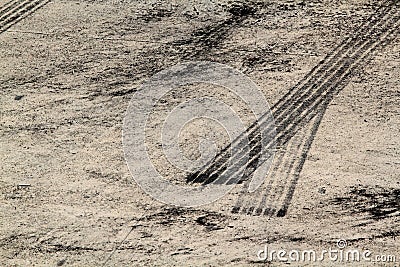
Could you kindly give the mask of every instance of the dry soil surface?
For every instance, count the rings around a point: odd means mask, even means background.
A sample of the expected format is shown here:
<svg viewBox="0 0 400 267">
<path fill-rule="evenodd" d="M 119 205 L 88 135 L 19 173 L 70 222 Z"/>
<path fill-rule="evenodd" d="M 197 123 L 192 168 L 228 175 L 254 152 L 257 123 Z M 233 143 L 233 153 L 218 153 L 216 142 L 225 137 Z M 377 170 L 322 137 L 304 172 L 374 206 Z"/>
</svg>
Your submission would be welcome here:
<svg viewBox="0 0 400 267">
<path fill-rule="evenodd" d="M 0 21 L 0 261 L 1 266 L 282 266 L 288 265 L 331 266 L 339 263 L 328 260 L 321 262 L 286 262 L 275 259 L 263 261 L 256 256 L 261 249 L 312 250 L 337 249 L 337 239 L 346 240 L 348 249 L 370 250 L 374 255 L 394 255 L 400 263 L 400 136 L 400 45 L 398 35 L 400 7 L 396 1 L 254 1 L 233 2 L 208 0 L 188 1 L 128 1 L 16 0 L 9 2 L 0 0 Z M 212 61 L 226 64 L 242 72 L 258 85 L 277 117 L 299 104 L 303 112 L 314 116 L 302 118 L 300 112 L 286 120 L 277 120 L 277 131 L 284 134 L 277 144 L 277 153 L 264 187 L 254 195 L 244 194 L 240 191 L 247 183 L 241 183 L 219 201 L 197 208 L 180 208 L 159 203 L 144 193 L 132 178 L 125 161 L 122 144 L 123 119 L 130 100 L 143 82 L 157 72 L 178 63 L 188 61 Z M 231 99 L 218 88 L 199 90 L 185 89 L 165 97 L 164 111 L 194 95 L 215 95 Z M 199 122 L 183 137 L 182 146 L 186 154 L 195 158 L 198 152 L 191 138 L 193 134 L 206 135 L 211 124 Z M 155 164 L 168 176 L 184 183 L 184 177 L 167 168 L 158 148 L 159 141 L 154 134 L 148 138 Z M 347 263 L 354 266 L 396 266 L 396 263 L 363 262 Z M 296 91 L 315 96 L 310 102 L 296 97 Z M 162 119 L 154 114 L 151 127 L 157 128 Z M 312 104 L 319 99 L 322 104 L 315 110 Z M 241 111 L 241 103 L 231 103 Z M 292 124 L 298 129 L 291 136 Z"/>
</svg>

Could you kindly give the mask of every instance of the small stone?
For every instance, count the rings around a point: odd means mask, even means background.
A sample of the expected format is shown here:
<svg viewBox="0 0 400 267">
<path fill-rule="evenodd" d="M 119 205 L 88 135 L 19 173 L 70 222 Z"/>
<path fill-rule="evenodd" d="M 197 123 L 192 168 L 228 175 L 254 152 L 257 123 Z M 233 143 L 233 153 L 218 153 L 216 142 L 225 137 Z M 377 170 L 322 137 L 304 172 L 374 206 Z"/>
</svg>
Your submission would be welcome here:
<svg viewBox="0 0 400 267">
<path fill-rule="evenodd" d="M 64 263 L 67 261 L 64 259 L 61 260 L 57 262 L 57 266 L 61 266 L 65 264 Z"/>
</svg>

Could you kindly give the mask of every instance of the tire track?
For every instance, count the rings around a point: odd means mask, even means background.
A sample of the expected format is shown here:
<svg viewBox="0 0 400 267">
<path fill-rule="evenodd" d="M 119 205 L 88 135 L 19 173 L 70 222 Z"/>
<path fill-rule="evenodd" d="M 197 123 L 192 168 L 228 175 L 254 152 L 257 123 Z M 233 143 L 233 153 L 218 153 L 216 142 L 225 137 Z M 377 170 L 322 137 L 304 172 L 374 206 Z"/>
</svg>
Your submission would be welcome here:
<svg viewBox="0 0 400 267">
<path fill-rule="evenodd" d="M 1 17 L 6 13 L 18 6 L 18 5 L 22 3 L 27 0 L 20 0 L 16 1 L 11 1 L 7 2 L 4 6 L 0 7 L 0 15 Z"/>
<path fill-rule="evenodd" d="M 16 1 L 11 1 L 7 3 L 2 7 L 0 9 L 0 33 L 2 33 L 23 19 L 30 15 L 50 2 L 50 0 L 18 0 Z"/>
<path fill-rule="evenodd" d="M 361 25 L 360 30 L 353 35 L 348 37 L 335 49 L 301 81 L 294 87 L 280 100 L 272 108 L 275 118 L 278 123 L 276 138 L 270 144 L 271 149 L 274 145 L 283 147 L 316 116 L 310 135 L 315 135 L 324 112 L 332 99 L 345 85 L 358 63 L 362 63 L 376 49 L 386 41 L 381 38 L 394 33 L 397 29 L 396 25 L 399 19 L 398 4 L 394 1 L 386 1 L 376 12 Z M 213 182 L 218 176 L 227 171 L 227 161 L 230 157 L 228 153 L 231 146 L 241 145 L 243 136 L 250 136 L 251 151 L 260 150 L 256 137 L 257 121 L 240 137 L 224 149 L 207 168 L 188 177 L 188 182 L 200 182 L 205 184 Z M 288 197 L 294 189 L 297 178 L 289 182 L 288 196 L 285 199 L 280 215 L 284 215 L 291 197 Z M 260 156 L 257 152 L 246 165 L 250 173 L 257 167 Z M 303 151 L 300 158 L 305 158 L 312 143 L 313 138 L 297 150 Z M 290 169 L 288 173 L 295 169 L 294 177 L 300 172 L 303 164 L 297 165 L 294 161 L 287 164 Z M 273 124 L 263 122 L 264 118 L 260 118 L 262 131 L 272 132 Z M 234 207 L 233 212 L 238 212 L 243 204 L 243 198 Z M 274 196 L 280 196 L 283 192 L 282 188 L 275 191 Z M 255 210 L 260 214 L 260 208 L 250 207 L 247 212 Z M 270 191 L 271 184 L 266 188 L 266 192 Z M 265 194 L 260 203 L 264 203 Z M 285 157 L 279 157 L 280 162 Z M 306 140 L 303 135 L 302 140 Z"/>
<path fill-rule="evenodd" d="M 281 153 L 282 160 L 274 165 L 275 170 L 276 171 L 270 174 L 267 180 L 269 184 L 270 190 L 268 191 L 262 189 L 258 190 L 258 195 L 251 195 L 244 193 L 239 197 L 246 199 L 246 204 L 242 199 L 241 203 L 238 201 L 235 206 L 235 210 L 240 211 L 242 208 L 242 212 L 251 215 L 255 215 L 274 216 L 272 215 L 284 216 L 281 206 L 282 205 L 285 189 L 289 193 L 290 185 L 292 185 L 299 176 L 301 171 L 297 165 L 304 164 L 309 149 L 315 136 L 325 111 L 322 107 L 318 112 L 318 116 L 312 120 L 309 124 L 296 134 L 286 146 L 287 148 L 284 153 Z M 252 210 L 256 210 L 253 214 Z"/>
<path fill-rule="evenodd" d="M 362 39 L 355 43 L 353 38 L 349 37 L 336 48 L 333 53 L 329 54 L 318 67 L 312 70 L 305 80 L 303 80 L 289 92 L 296 92 L 288 99 L 288 95 L 284 96 L 287 100 L 278 102 L 272 109 L 275 119 L 278 123 L 277 131 L 279 138 L 275 141 L 277 145 L 281 145 L 291 138 L 290 134 L 294 128 L 287 129 L 289 125 L 296 125 L 304 119 L 304 115 L 300 116 L 308 108 L 312 108 L 311 104 L 317 100 L 317 97 L 321 97 L 323 92 L 323 86 L 326 80 L 341 70 L 340 67 L 348 63 L 348 53 L 362 46 Z M 225 170 L 224 168 L 230 156 L 228 153 L 231 146 L 241 146 L 243 143 L 243 137 L 250 135 L 249 141 L 252 146 L 251 149 L 255 149 L 255 146 L 260 145 L 252 137 L 257 135 L 253 132 L 258 130 L 256 121 L 246 132 L 227 147 L 218 155 L 214 163 L 210 164 L 208 168 L 189 177 L 189 181 L 196 182 L 210 183 L 220 174 Z M 273 129 L 270 121 L 264 122 L 265 118 L 260 118 L 258 122 L 263 130 L 267 135 L 272 133 Z M 377 23 L 381 22 L 380 18 L 388 16 L 388 9 L 393 11 L 393 2 L 392 5 L 381 9 L 381 13 L 374 26 L 383 26 Z M 361 31 L 355 36 L 372 34 L 371 27 L 369 19 L 366 26 L 367 32 Z M 314 74 L 315 69 L 320 70 Z M 292 123 L 294 118 L 297 123 Z M 341 53 L 345 47 L 345 53 Z M 338 62 L 333 66 L 331 65 L 335 62 Z M 353 44 L 350 48 L 348 44 Z M 332 67 L 337 67 L 333 71 Z M 280 102 L 284 104 L 280 106 Z"/>
<path fill-rule="evenodd" d="M 315 136 L 324 114 L 327 108 L 327 105 L 320 113 L 316 122 L 313 127 L 312 133 L 306 143 L 306 146 L 303 147 L 302 155 L 300 159 L 296 164 L 295 174 L 292 178 L 292 180 L 290 183 L 289 188 L 282 205 L 277 214 L 277 216 L 282 217 L 286 215 L 288 208 L 293 197 L 294 192 L 301 172 L 303 167 L 306 160 L 307 155 L 310 149 Z M 389 38 L 377 44 L 377 48 L 383 48 L 390 43 L 393 39 Z M 398 34 L 398 27 L 400 26 L 400 22 L 394 25 L 395 29 L 388 34 L 394 33 Z M 348 80 L 343 83 L 340 90 L 344 88 L 349 82 L 351 77 L 348 77 Z M 365 57 L 372 56 L 370 54 Z M 373 51 L 370 52 L 373 53 Z"/>
<path fill-rule="evenodd" d="M 330 102 L 336 94 L 346 86 L 352 76 L 350 75 L 352 70 L 362 67 L 362 64 L 357 65 L 356 63 L 364 61 L 378 48 L 383 48 L 394 38 L 390 35 L 398 33 L 399 20 L 400 20 L 398 13 L 397 15 L 393 20 L 394 22 L 392 30 L 387 31 L 383 39 L 374 42 L 372 47 L 352 63 L 353 65 L 344 76 L 339 79 L 338 83 L 332 85 L 333 88 L 337 88 L 335 92 L 327 97 L 327 101 L 317 110 L 317 117 L 313 123 L 311 123 L 312 127 L 310 133 L 300 132 L 305 143 L 299 150 L 300 154 L 294 155 L 290 160 L 289 169 L 286 168 L 278 163 L 278 169 L 280 165 L 280 171 L 289 173 L 291 177 L 288 181 L 287 186 L 281 184 L 281 185 L 275 188 L 275 191 L 270 198 L 270 203 L 275 203 L 275 205 L 267 205 L 264 211 L 264 215 L 276 215 L 280 217 L 285 216 L 286 214 L 295 190 L 301 171 L 305 162 L 306 158 L 324 114 Z M 266 191 L 260 202 L 258 209 L 263 206 L 268 195 Z M 242 204 L 242 202 L 238 202 L 233 210 L 238 213 Z M 253 210 L 242 207 L 243 212 L 249 211 Z M 270 179 L 274 180 L 277 179 L 274 173 Z M 287 190 L 286 197 L 282 194 L 285 188 Z M 253 205 L 257 202 L 252 195 Z M 261 211 L 257 211 L 254 215 L 259 215 Z M 281 208 L 276 204 L 281 202 Z M 248 202 L 251 207 L 251 201 L 250 199 Z M 285 156 L 290 158 L 291 154 Z M 283 196 L 282 202 L 279 198 Z"/>
</svg>

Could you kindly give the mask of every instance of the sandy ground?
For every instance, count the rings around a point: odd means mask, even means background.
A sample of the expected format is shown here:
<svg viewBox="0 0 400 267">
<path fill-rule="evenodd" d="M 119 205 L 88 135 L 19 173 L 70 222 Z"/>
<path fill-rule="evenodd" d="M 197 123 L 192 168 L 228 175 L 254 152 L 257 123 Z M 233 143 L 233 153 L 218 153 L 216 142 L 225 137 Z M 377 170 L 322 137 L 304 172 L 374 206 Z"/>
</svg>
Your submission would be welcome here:
<svg viewBox="0 0 400 267">
<path fill-rule="evenodd" d="M 397 4 L 382 12 L 380 29 L 394 30 L 380 39 L 364 30 L 364 36 L 375 40 L 365 58 L 347 56 L 352 67 L 350 76 L 338 79 L 338 90 L 320 115 L 307 121 L 291 141 L 279 145 L 273 168 L 266 180 L 274 191 L 262 202 L 262 190 L 255 196 L 243 196 L 240 192 L 243 183 L 217 202 L 197 208 L 178 208 L 159 203 L 143 192 L 133 180 L 125 163 L 121 138 L 123 119 L 130 100 L 141 83 L 156 72 L 180 62 L 192 60 L 205 60 L 223 63 L 240 70 L 256 83 L 272 106 L 305 77 L 316 66 L 322 66 L 324 57 L 335 52 L 342 53 L 338 46 L 356 33 L 382 5 L 391 6 L 387 1 L 272 1 L 259 2 L 175 1 L 170 3 L 133 1 L 77 1 L 57 0 L 39 3 L 32 14 L 22 6 L 30 1 L 6 2 L 1 0 L 0 65 L 0 193 L 0 266 L 281 266 L 285 265 L 334 266 L 338 262 L 299 262 L 261 261 L 256 254 L 266 245 L 271 249 L 319 251 L 337 247 L 337 239 L 347 240 L 347 248 L 372 251 L 374 255 L 394 255 L 398 263 L 360 262 L 348 263 L 353 266 L 398 266 L 400 259 L 400 182 L 399 178 L 400 156 L 400 44 L 397 36 L 400 8 Z M 173 95 L 167 105 L 189 96 L 189 90 Z M 266 215 L 255 214 L 250 207 L 260 204 L 263 211 Z M 285 202 L 285 196 L 291 196 L 284 215 L 278 211 Z M 186 145 L 190 155 L 196 152 L 188 141 Z M 150 145 L 157 146 L 157 140 L 149 138 Z M 15 8 L 5 9 L 13 3 L 18 3 Z M 299 167 L 297 172 L 290 167 L 294 164 Z M 239 207 L 239 212 L 232 212 L 232 207 Z M 294 185 L 294 191 L 290 194 L 290 185 Z M 160 157 L 158 167 L 164 166 Z"/>
</svg>

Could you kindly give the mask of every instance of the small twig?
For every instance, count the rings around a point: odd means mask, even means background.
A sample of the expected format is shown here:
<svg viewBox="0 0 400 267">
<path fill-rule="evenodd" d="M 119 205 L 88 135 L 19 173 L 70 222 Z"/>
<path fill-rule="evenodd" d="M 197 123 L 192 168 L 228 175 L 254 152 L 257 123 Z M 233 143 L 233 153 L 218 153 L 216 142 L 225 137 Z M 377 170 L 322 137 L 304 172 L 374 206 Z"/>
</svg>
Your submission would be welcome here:
<svg viewBox="0 0 400 267">
<path fill-rule="evenodd" d="M 21 183 L 16 186 L 21 187 L 27 187 L 31 186 L 31 184 L 27 184 Z"/>
<path fill-rule="evenodd" d="M 129 231 L 126 235 L 111 252 L 107 258 L 106 259 L 101 266 L 106 266 L 106 265 L 111 258 L 114 254 L 121 246 L 129 236 L 136 227 L 140 225 L 138 222 L 137 224 L 130 226 L 130 230 Z M 144 211 L 141 216 L 136 220 L 139 221 L 143 218 L 144 218 L 147 211 Z"/>
<path fill-rule="evenodd" d="M 37 34 L 46 35 L 52 35 L 52 33 L 39 32 L 29 31 L 12 30 L 10 30 L 6 31 L 8 32 L 23 33 Z"/>
</svg>

